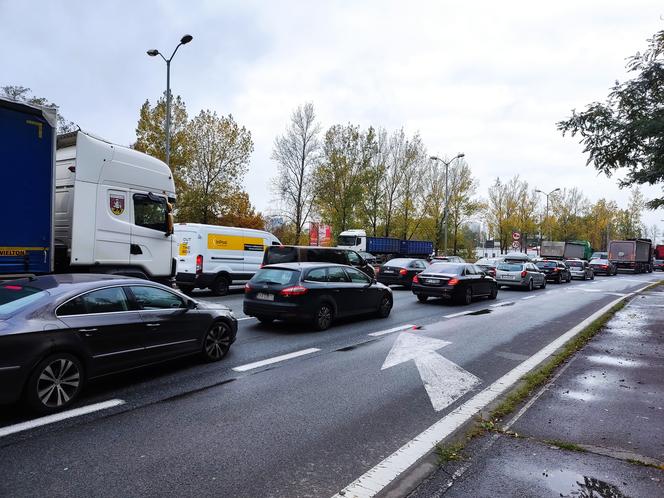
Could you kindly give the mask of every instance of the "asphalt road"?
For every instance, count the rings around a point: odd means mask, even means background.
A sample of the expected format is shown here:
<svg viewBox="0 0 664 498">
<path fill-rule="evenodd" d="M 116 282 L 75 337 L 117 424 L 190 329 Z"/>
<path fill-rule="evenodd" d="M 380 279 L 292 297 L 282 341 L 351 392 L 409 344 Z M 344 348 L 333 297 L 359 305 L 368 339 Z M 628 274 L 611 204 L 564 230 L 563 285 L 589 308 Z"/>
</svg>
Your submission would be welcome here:
<svg viewBox="0 0 664 498">
<path fill-rule="evenodd" d="M 497 301 L 478 300 L 469 306 L 455 306 L 432 300 L 421 305 L 409 291 L 394 289 L 395 306 L 389 319 L 369 318 L 341 323 L 322 333 L 291 325 L 262 326 L 254 319 L 241 320 L 237 341 L 223 362 L 202 365 L 194 359 L 177 361 L 106 379 L 89 387 L 79 407 L 113 399 L 124 401 L 118 406 L 2 436 L 16 424 L 32 421 L 21 409 L 2 407 L 0 414 L 0 495 L 101 496 L 178 496 L 211 495 L 242 497 L 273 496 L 332 496 L 478 392 L 612 300 L 662 278 L 659 274 L 598 277 L 593 281 L 554 285 L 530 293 L 501 289 Z M 421 375 L 445 389 L 456 390 L 426 367 L 439 359 L 409 360 L 409 341 L 427 342 L 427 338 L 440 340 L 432 354 L 457 365 L 478 380 L 471 390 L 436 412 Z M 198 294 L 202 299 L 220 299 L 243 317 L 241 289 L 222 299 Z M 303 355 L 252 369 L 251 363 L 305 350 Z M 388 355 L 403 363 L 381 369 Z M 375 335 L 370 334 L 409 325 L 408 330 Z"/>
</svg>

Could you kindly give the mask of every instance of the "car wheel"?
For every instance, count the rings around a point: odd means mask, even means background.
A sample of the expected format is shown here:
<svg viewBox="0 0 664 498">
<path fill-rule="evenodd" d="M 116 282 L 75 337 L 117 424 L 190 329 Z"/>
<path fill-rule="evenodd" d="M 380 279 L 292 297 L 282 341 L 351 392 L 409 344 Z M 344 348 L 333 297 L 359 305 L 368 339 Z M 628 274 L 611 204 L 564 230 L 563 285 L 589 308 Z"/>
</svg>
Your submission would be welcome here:
<svg viewBox="0 0 664 498">
<path fill-rule="evenodd" d="M 583 281 L 586 281 L 587 279 L 587 277 L 585 273 L 584 274 L 582 278 Z"/>
<path fill-rule="evenodd" d="M 558 275 L 557 279 L 555 281 L 556 284 L 561 284 L 562 282 L 562 276 L 560 275 Z"/>
<path fill-rule="evenodd" d="M 273 317 L 263 316 L 256 316 L 256 319 L 261 323 L 265 325 L 267 325 L 271 324 L 274 320 L 274 318 Z"/>
<path fill-rule="evenodd" d="M 72 355 L 65 353 L 57 353 L 42 360 L 33 371 L 28 380 L 25 394 L 28 405 L 34 410 L 42 414 L 52 413 L 67 408 L 76 400 L 82 388 L 84 379 L 82 366 L 79 360 Z"/>
<path fill-rule="evenodd" d="M 494 300 L 497 298 L 498 292 L 498 286 L 494 286 L 496 285 L 492 286 L 491 291 L 488 297 L 489 299 Z"/>
<path fill-rule="evenodd" d="M 592 273 L 590 279 L 593 280 L 594 280 L 594 273 Z"/>
<path fill-rule="evenodd" d="M 324 303 L 319 306 L 314 315 L 314 326 L 317 330 L 322 331 L 328 329 L 331 325 L 333 317 L 333 310 L 331 304 Z"/>
<path fill-rule="evenodd" d="M 204 359 L 211 362 L 221 360 L 227 353 L 231 345 L 231 335 L 230 328 L 224 321 L 217 321 L 211 325 L 204 338 L 203 343 L 203 348 L 202 352 Z"/>
<path fill-rule="evenodd" d="M 468 286 L 464 291 L 459 297 L 459 301 L 461 304 L 468 305 L 472 303 L 472 289 Z"/>
<path fill-rule="evenodd" d="M 546 284 L 547 284 L 546 278 L 544 278 L 542 284 L 540 285 L 540 289 L 544 289 L 546 288 Z"/>
<path fill-rule="evenodd" d="M 393 304 L 391 297 L 386 294 L 381 297 L 380 304 L 376 315 L 380 318 L 387 318 L 390 314 Z"/>
<path fill-rule="evenodd" d="M 428 296 L 419 294 L 418 296 L 417 294 L 417 298 L 420 303 L 424 303 L 427 302 L 428 298 Z"/>
<path fill-rule="evenodd" d="M 534 286 L 533 284 L 533 280 L 531 279 L 530 279 L 528 284 L 527 289 L 529 292 L 533 290 Z"/>
<path fill-rule="evenodd" d="M 572 280 L 571 273 L 568 277 L 567 282 L 568 283 L 570 283 Z"/>
<path fill-rule="evenodd" d="M 213 283 L 211 287 L 212 294 L 216 296 L 224 296 L 228 294 L 230 282 L 228 278 L 224 276 L 218 276 Z"/>
</svg>

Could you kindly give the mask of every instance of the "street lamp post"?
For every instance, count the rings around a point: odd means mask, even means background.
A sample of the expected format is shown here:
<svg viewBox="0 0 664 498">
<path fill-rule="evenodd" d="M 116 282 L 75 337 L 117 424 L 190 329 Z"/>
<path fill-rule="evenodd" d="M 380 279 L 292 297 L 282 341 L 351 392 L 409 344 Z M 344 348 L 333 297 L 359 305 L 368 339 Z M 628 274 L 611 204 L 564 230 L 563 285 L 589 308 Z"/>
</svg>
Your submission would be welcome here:
<svg viewBox="0 0 664 498">
<path fill-rule="evenodd" d="M 444 254 L 447 255 L 447 237 L 448 229 L 447 231 L 448 211 L 448 199 L 449 195 L 448 186 L 448 170 L 449 166 L 454 160 L 459 159 L 464 157 L 466 155 L 464 153 L 460 153 L 448 161 L 446 161 L 436 156 L 431 156 L 430 159 L 436 161 L 442 162 L 445 166 L 445 195 L 444 222 Z"/>
<path fill-rule="evenodd" d="M 152 57 L 160 55 L 167 65 L 167 90 L 166 111 L 165 130 L 166 140 L 165 144 L 166 152 L 166 164 L 170 166 L 170 131 L 171 109 L 170 75 L 170 63 L 180 46 L 189 43 L 193 38 L 192 36 L 187 34 L 182 37 L 179 44 L 176 47 L 169 58 L 167 59 L 156 49 L 147 50 L 147 54 Z"/>
<path fill-rule="evenodd" d="M 540 190 L 536 190 L 537 193 L 540 193 L 546 196 L 546 217 L 548 220 L 549 206 L 549 196 L 556 192 L 562 190 L 559 188 L 557 188 L 548 193 L 544 192 Z M 549 227 L 549 232 L 548 237 L 550 241 L 551 239 L 551 233 L 550 224 Z M 540 243 L 541 245 L 541 241 L 540 239 Z M 541 228 L 540 231 L 541 233 Z M 540 250 L 541 252 L 541 247 Z"/>
</svg>

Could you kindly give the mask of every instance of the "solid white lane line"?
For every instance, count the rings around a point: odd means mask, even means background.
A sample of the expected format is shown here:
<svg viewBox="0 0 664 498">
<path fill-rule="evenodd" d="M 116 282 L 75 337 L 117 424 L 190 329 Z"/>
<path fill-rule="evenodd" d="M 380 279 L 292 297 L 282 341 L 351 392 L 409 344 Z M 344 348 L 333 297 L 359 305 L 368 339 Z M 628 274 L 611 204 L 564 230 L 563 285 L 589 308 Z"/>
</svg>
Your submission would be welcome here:
<svg viewBox="0 0 664 498">
<path fill-rule="evenodd" d="M 259 361 L 232 368 L 233 370 L 238 372 L 242 372 L 258 368 L 264 366 L 276 363 L 290 359 L 320 351 L 320 349 L 316 348 L 310 348 L 290 353 Z"/>
<path fill-rule="evenodd" d="M 110 400 L 89 405 L 73 409 L 42 417 L 28 421 L 0 428 L 0 437 L 1 437 L 57 422 L 71 418 L 106 409 L 121 405 L 126 401 L 119 399 Z"/>
<path fill-rule="evenodd" d="M 406 324 L 400 326 L 385 330 L 371 333 L 367 334 L 370 336 L 376 337 L 388 334 L 405 330 L 410 329 L 411 329 L 417 325 L 411 324 Z"/>
<path fill-rule="evenodd" d="M 354 481 L 332 498 L 372 498 L 400 475 L 426 455 L 439 443 L 476 415 L 480 411 L 519 381 L 521 377 L 532 370 L 545 360 L 559 348 L 619 302 L 625 298 L 621 297 L 608 304 L 550 343 L 546 346 L 434 424 Z M 638 293 L 646 288 L 644 287 L 634 292 Z"/>
<path fill-rule="evenodd" d="M 534 296 L 529 296 L 521 298 L 523 300 L 527 300 L 532 299 L 538 297 L 537 295 L 532 295 Z"/>
<path fill-rule="evenodd" d="M 514 304 L 514 302 L 512 301 L 508 301 L 506 302 L 502 302 L 490 305 L 490 307 L 500 307 Z"/>
</svg>

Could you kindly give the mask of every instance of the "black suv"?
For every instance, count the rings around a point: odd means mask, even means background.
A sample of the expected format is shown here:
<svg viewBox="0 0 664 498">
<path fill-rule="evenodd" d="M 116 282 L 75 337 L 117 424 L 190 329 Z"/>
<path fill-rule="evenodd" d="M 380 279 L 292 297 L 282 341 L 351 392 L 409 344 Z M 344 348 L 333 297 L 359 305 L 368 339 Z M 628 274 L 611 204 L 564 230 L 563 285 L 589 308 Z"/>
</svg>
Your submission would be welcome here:
<svg viewBox="0 0 664 498">
<path fill-rule="evenodd" d="M 559 284 L 563 282 L 570 282 L 572 279 L 571 273 L 569 268 L 565 262 L 556 260 L 544 260 L 536 262 L 536 265 L 545 275 L 547 279 Z"/>
<path fill-rule="evenodd" d="M 354 250 L 332 247 L 302 246 L 290 246 L 280 245 L 267 247 L 264 253 L 262 266 L 285 263 L 299 263 L 308 262 L 331 263 L 347 265 L 352 266 L 360 270 L 371 278 L 375 278 L 375 269 Z"/>
</svg>

